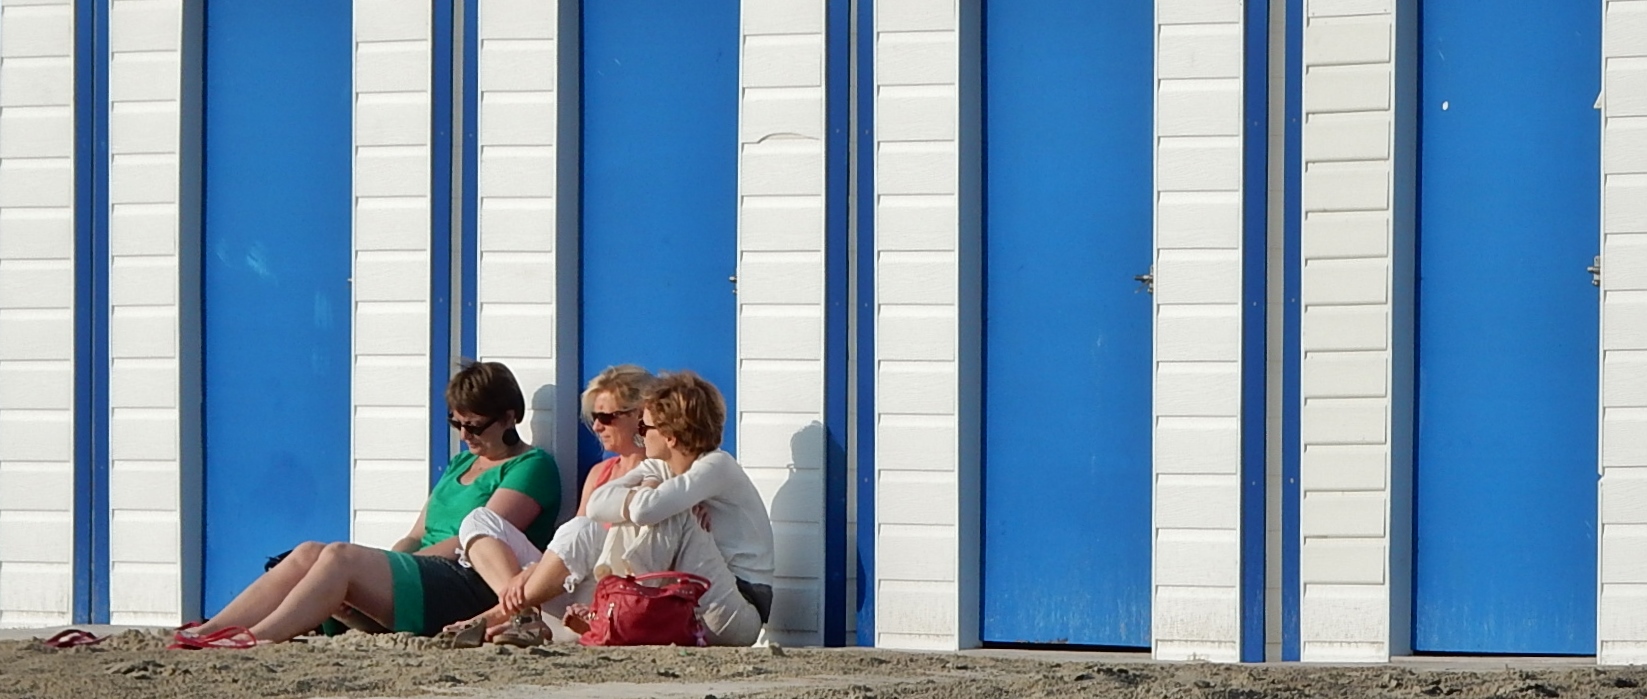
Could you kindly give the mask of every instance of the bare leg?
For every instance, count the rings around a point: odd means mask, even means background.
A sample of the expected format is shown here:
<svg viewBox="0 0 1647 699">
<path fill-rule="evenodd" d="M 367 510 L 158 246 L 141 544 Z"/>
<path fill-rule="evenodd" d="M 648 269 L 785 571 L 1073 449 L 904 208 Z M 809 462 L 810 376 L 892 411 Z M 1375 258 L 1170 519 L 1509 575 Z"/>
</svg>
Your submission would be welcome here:
<svg viewBox="0 0 1647 699">
<path fill-rule="evenodd" d="M 296 548 L 274 568 L 262 575 L 226 606 L 223 610 L 200 626 L 190 630 L 191 634 L 204 635 L 229 627 L 248 627 L 260 622 L 277 608 L 314 566 L 326 546 L 317 542 L 305 542 Z"/>
<path fill-rule="evenodd" d="M 389 628 L 393 626 L 392 574 L 386 554 L 381 550 L 348 544 L 331 544 L 326 547 L 310 570 L 273 612 L 250 628 L 251 634 L 261 641 L 285 641 L 316 627 L 346 603 Z"/>
<path fill-rule="evenodd" d="M 561 556 L 550 550 L 539 563 L 533 568 L 524 588 L 525 598 L 523 608 L 538 607 L 565 592 L 565 582 L 570 573 Z"/>
<path fill-rule="evenodd" d="M 479 536 L 470 540 L 466 553 L 469 563 L 493 591 L 500 594 L 521 571 L 521 565 L 518 558 L 508 546 L 498 539 L 488 536 Z"/>
<path fill-rule="evenodd" d="M 509 621 L 511 616 L 522 609 L 530 609 L 540 606 L 565 592 L 564 584 L 569 574 L 568 568 L 556 553 L 549 551 L 539 563 L 529 570 L 523 587 L 524 602 L 519 608 L 509 608 L 502 602 L 472 619 L 485 619 L 488 626 L 500 629 Z"/>
</svg>

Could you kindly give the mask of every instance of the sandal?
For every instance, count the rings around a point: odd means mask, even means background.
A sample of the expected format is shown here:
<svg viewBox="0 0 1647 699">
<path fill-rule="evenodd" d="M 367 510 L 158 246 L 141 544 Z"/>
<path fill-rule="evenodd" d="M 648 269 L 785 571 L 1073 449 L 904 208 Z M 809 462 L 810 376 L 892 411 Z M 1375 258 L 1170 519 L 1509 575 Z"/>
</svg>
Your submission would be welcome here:
<svg viewBox="0 0 1647 699">
<path fill-rule="evenodd" d="M 64 649 L 97 644 L 107 638 L 100 638 L 89 632 L 80 629 L 70 628 L 59 632 L 44 640 L 43 644 L 50 648 Z"/>
<path fill-rule="evenodd" d="M 228 627 L 202 637 L 185 633 L 181 630 L 174 634 L 174 642 L 168 646 L 168 650 L 245 649 L 255 648 L 260 642 L 244 627 Z"/>
<path fill-rule="evenodd" d="M 464 622 L 456 626 L 446 628 L 434 637 L 437 647 L 455 649 L 478 648 L 484 645 L 487 623 L 484 617 L 478 617 Z"/>
<path fill-rule="evenodd" d="M 520 612 L 512 617 L 510 628 L 493 636 L 492 643 L 525 648 L 541 645 L 545 642 L 544 634 L 547 629 L 542 622 L 539 614 L 536 610 Z"/>
<path fill-rule="evenodd" d="M 575 604 L 569 604 L 563 617 L 563 624 L 569 631 L 580 636 L 589 631 L 594 618 L 594 611 L 589 605 Z"/>
</svg>

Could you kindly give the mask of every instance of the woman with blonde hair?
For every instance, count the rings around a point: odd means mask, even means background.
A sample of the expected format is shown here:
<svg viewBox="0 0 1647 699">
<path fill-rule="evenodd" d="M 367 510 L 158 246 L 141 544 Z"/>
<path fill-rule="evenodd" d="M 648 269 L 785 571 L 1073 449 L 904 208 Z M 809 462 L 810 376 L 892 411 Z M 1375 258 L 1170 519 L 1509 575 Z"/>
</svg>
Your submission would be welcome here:
<svg viewBox="0 0 1647 699">
<path fill-rule="evenodd" d="M 754 644 L 770 614 L 774 568 L 774 541 L 769 515 L 761 495 L 739 463 L 719 447 L 726 416 L 724 400 L 714 385 L 689 371 L 661 375 L 646 393 L 639 430 L 648 458 L 631 471 L 600 488 L 589 497 L 589 517 L 614 526 L 612 536 L 623 543 L 621 561 L 631 574 L 671 571 L 698 575 L 710 581 L 709 589 L 699 600 L 698 610 L 709 645 L 744 646 Z"/>
<path fill-rule="evenodd" d="M 466 559 L 498 593 L 498 604 L 469 620 L 448 627 L 446 634 L 454 646 L 474 646 L 486 639 L 517 645 L 531 645 L 542 641 L 546 628 L 538 619 L 539 609 L 558 619 L 570 603 L 590 601 L 593 584 L 584 585 L 606 540 L 607 528 L 586 516 L 591 494 L 603 485 L 630 472 L 646 457 L 639 431 L 642 397 L 655 378 L 642 367 L 626 364 L 607 368 L 590 381 L 582 395 L 582 419 L 612 457 L 593 466 L 584 485 L 576 516 L 558 528 L 546 547 L 541 548 L 508 521 L 486 510 L 477 510 L 464 521 L 458 538 Z"/>
</svg>

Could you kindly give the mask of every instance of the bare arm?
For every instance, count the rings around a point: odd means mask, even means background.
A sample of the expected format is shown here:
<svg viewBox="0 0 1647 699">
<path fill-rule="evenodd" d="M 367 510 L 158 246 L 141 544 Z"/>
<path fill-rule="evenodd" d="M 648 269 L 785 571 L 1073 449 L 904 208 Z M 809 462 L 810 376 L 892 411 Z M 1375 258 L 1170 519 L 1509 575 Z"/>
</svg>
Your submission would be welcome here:
<svg viewBox="0 0 1647 699">
<path fill-rule="evenodd" d="M 507 488 L 498 488 L 488 500 L 485 507 L 503 518 L 517 529 L 523 532 L 530 526 L 543 511 L 542 506 L 535 500 L 523 492 Z"/>
<path fill-rule="evenodd" d="M 580 497 L 579 504 L 576 512 L 576 516 L 587 516 L 588 507 L 591 496 L 596 490 L 595 478 L 591 477 L 585 480 Z"/>
<path fill-rule="evenodd" d="M 418 551 L 422 538 L 426 532 L 427 503 L 426 503 L 408 534 L 403 537 L 390 547 L 390 551 L 409 553 Z"/>
</svg>

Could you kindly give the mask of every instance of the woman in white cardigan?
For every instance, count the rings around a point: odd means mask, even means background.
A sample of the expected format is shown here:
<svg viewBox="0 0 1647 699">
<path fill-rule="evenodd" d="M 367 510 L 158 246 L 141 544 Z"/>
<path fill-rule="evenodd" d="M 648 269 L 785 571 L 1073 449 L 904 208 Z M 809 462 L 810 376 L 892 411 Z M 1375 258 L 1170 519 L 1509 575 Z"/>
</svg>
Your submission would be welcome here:
<svg viewBox="0 0 1647 699">
<path fill-rule="evenodd" d="M 713 385 L 690 371 L 663 375 L 647 390 L 639 429 L 648 458 L 633 470 L 599 488 L 589 498 L 588 517 L 614 525 L 611 536 L 625 538 L 621 559 L 633 574 L 671 570 L 699 575 L 711 581 L 710 589 L 700 600 L 699 609 L 710 645 L 747 646 L 755 643 L 770 614 L 774 568 L 774 544 L 770 519 L 762 497 L 738 462 L 719 447 L 726 414 L 723 397 Z"/>
</svg>

